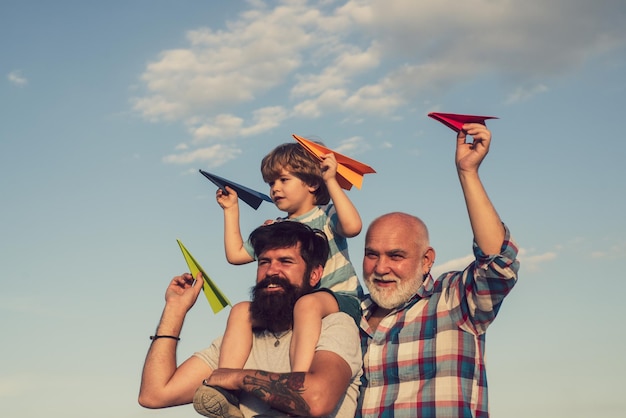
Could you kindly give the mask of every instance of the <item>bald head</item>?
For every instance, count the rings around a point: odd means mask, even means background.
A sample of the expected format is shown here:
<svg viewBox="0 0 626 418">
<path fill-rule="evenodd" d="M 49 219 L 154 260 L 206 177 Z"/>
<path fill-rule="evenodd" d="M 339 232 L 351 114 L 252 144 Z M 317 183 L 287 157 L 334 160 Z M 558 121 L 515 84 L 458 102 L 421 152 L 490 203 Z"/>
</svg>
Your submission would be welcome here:
<svg viewBox="0 0 626 418">
<path fill-rule="evenodd" d="M 392 212 L 380 216 L 373 220 L 369 226 L 365 237 L 366 245 L 370 236 L 378 231 L 385 231 L 388 233 L 399 233 L 401 232 L 410 238 L 410 243 L 416 245 L 420 250 L 429 246 L 429 237 L 428 230 L 424 222 L 418 217 L 402 212 Z"/>
</svg>

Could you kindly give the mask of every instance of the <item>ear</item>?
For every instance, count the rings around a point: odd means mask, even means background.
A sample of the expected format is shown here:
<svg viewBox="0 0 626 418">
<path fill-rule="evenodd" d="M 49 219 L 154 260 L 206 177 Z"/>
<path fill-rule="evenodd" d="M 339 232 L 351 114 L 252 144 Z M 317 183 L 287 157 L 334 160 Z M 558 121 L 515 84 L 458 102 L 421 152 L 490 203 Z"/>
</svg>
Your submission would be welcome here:
<svg viewBox="0 0 626 418">
<path fill-rule="evenodd" d="M 317 285 L 320 281 L 322 277 L 323 271 L 323 267 L 319 265 L 318 266 L 314 268 L 311 272 L 310 278 L 309 280 L 309 284 L 313 287 L 317 286 Z"/>
<path fill-rule="evenodd" d="M 424 272 L 422 273 L 426 274 L 430 272 L 431 268 L 435 261 L 436 256 L 435 251 L 432 247 L 428 247 L 423 257 L 422 261 Z"/>
<path fill-rule="evenodd" d="M 314 194 L 319 188 L 319 184 L 314 184 L 312 185 L 307 185 L 307 186 L 309 193 Z"/>
</svg>

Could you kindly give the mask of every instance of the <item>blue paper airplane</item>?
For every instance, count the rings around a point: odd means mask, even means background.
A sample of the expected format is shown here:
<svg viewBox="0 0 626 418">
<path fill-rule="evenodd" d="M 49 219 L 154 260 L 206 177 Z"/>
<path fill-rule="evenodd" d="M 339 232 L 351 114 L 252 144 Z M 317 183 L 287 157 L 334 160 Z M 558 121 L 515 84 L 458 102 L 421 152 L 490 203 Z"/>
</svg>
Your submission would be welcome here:
<svg viewBox="0 0 626 418">
<path fill-rule="evenodd" d="M 262 201 L 272 202 L 272 200 L 269 196 L 223 178 L 207 172 L 200 169 L 199 172 L 225 193 L 228 194 L 225 186 L 229 186 L 236 191 L 239 198 L 256 210 L 260 205 Z"/>
</svg>

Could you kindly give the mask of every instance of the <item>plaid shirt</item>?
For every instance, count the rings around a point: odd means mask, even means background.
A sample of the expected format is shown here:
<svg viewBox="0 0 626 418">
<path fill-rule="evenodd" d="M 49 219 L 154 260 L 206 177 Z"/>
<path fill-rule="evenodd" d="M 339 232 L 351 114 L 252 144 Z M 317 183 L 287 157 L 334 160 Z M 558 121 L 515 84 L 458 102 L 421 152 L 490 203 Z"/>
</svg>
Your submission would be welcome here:
<svg viewBox="0 0 626 418">
<path fill-rule="evenodd" d="M 384 318 L 376 330 L 371 330 L 366 320 L 376 306 L 368 296 L 362 303 L 364 317 L 361 322 L 361 337 L 364 356 L 364 373 L 357 417 L 488 417 L 487 383 L 485 365 L 485 332 L 489 324 L 494 320 L 504 298 L 516 283 L 518 270 L 517 249 L 507 228 L 500 255 L 490 256 L 483 254 L 474 241 L 473 249 L 476 260 L 462 272 L 447 272 L 436 281 L 429 275 L 414 297 L 407 303 Z"/>
</svg>

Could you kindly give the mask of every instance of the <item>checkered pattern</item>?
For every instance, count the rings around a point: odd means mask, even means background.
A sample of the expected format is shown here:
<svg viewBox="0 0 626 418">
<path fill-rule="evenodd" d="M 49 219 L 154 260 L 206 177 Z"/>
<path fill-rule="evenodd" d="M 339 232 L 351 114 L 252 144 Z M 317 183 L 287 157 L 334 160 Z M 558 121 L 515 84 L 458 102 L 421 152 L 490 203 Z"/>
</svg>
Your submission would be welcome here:
<svg viewBox="0 0 626 418">
<path fill-rule="evenodd" d="M 489 324 L 494 320 L 504 298 L 516 283 L 519 266 L 516 246 L 511 240 L 507 229 L 500 255 L 486 256 L 474 242 L 473 250 L 476 260 L 462 272 L 447 272 L 434 281 L 430 274 L 413 299 L 399 309 L 394 311 L 381 321 L 377 330 L 371 330 L 364 318 L 361 323 L 361 333 L 364 358 L 364 373 L 357 417 L 467 417 L 480 418 L 489 416 L 485 364 L 485 332 Z M 362 304 L 365 317 L 369 316 L 375 306 L 369 296 Z"/>
</svg>

